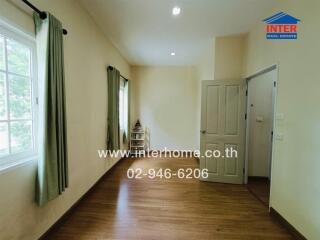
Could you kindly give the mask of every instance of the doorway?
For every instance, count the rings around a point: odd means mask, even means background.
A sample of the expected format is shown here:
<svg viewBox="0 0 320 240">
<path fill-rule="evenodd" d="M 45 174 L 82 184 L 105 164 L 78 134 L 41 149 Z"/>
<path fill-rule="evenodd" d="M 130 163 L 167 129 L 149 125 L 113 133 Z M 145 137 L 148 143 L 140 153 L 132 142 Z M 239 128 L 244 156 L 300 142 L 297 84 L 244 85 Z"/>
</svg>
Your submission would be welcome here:
<svg viewBox="0 0 320 240">
<path fill-rule="evenodd" d="M 249 191 L 259 199 L 264 205 L 269 206 L 270 188 L 271 174 L 273 133 L 275 109 L 275 94 L 277 83 L 277 67 L 273 66 L 247 79 L 247 121 L 246 148 L 246 181 Z"/>
</svg>

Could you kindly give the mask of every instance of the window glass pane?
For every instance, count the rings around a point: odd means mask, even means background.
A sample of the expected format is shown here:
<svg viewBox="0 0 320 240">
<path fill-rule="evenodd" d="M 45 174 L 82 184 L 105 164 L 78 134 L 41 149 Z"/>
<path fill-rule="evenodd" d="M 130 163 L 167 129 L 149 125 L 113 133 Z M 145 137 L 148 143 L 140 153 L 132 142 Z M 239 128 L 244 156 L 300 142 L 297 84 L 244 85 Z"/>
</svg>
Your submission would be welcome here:
<svg viewBox="0 0 320 240">
<path fill-rule="evenodd" d="M 6 104 L 6 90 L 5 75 L 4 73 L 0 73 L 0 120 L 6 120 L 7 117 L 6 112 L 7 107 Z"/>
<path fill-rule="evenodd" d="M 120 129 L 124 129 L 124 119 L 123 110 L 124 104 L 124 100 L 123 96 L 124 92 L 122 87 L 120 87 L 119 98 L 119 121 Z"/>
<path fill-rule="evenodd" d="M 5 50 L 4 39 L 0 34 L 0 68 L 1 70 L 5 70 Z"/>
<path fill-rule="evenodd" d="M 10 73 L 8 77 L 9 83 L 9 100 L 10 118 L 13 119 L 31 119 L 32 115 L 31 110 L 31 82 L 29 78 L 21 77 L 14 75 L 10 75 Z"/>
<path fill-rule="evenodd" d="M 128 113 L 128 84 L 126 84 L 124 90 L 124 108 L 123 112 L 124 116 L 124 128 L 126 131 L 127 133 L 128 129 L 128 119 L 129 121 L 128 116 L 129 118 Z"/>
<path fill-rule="evenodd" d="M 32 125 L 31 121 L 14 121 L 10 123 L 11 144 L 11 151 L 12 153 L 16 153 L 25 151 L 32 150 L 32 144 L 33 146 L 32 139 Z"/>
<path fill-rule="evenodd" d="M 8 57 L 7 55 L 8 61 L 8 71 L 13 73 L 22 75 L 26 76 L 30 76 L 30 49 L 27 47 L 13 40 L 7 39 L 7 51 Z"/>
<path fill-rule="evenodd" d="M 6 123 L 0 123 L 0 156 L 3 156 L 9 154 L 9 150 L 8 135 L 8 124 Z"/>
</svg>

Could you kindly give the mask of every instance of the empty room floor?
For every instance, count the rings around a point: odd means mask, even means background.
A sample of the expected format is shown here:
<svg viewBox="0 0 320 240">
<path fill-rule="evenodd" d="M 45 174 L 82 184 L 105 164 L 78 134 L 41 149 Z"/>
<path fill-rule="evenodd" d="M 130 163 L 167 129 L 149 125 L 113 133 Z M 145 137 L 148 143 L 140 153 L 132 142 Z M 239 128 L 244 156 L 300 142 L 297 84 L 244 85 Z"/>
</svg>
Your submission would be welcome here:
<svg viewBox="0 0 320 240">
<path fill-rule="evenodd" d="M 84 240 L 89 239 L 209 239 L 273 239 L 292 239 L 291 235 L 280 225 L 269 216 L 267 208 L 249 192 L 245 186 L 202 182 L 196 179 L 179 179 L 175 177 L 168 180 L 160 179 L 150 179 L 146 176 L 142 179 L 127 179 L 127 168 L 155 169 L 168 168 L 174 171 L 180 168 L 198 168 L 197 160 L 193 158 L 131 158 L 121 160 L 95 187 L 72 211 L 62 222 L 61 224 L 46 235 L 46 239 L 53 239 L 57 240 L 70 239 Z"/>
</svg>

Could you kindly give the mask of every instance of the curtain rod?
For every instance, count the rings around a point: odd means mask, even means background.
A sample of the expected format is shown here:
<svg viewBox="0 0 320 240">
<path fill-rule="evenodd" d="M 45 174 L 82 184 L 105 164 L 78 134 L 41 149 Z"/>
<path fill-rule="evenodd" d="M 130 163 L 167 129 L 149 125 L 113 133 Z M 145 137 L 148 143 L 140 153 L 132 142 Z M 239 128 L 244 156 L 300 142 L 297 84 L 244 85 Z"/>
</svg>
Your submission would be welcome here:
<svg viewBox="0 0 320 240">
<path fill-rule="evenodd" d="M 34 11 L 38 13 L 41 19 L 43 20 L 47 18 L 47 16 L 46 12 L 42 11 L 41 11 L 36 7 L 28 1 L 26 0 L 22 0 L 22 2 L 23 2 L 28 6 L 34 10 Z M 67 33 L 67 30 L 63 29 L 63 34 L 66 35 L 67 35 L 68 31 Z"/>
<path fill-rule="evenodd" d="M 125 81 L 130 81 L 122 75 L 120 73 L 120 78 L 121 76 L 124 80 L 125 78 Z M 115 68 L 112 66 L 108 66 L 108 67 L 109 70 L 113 70 Z"/>
</svg>

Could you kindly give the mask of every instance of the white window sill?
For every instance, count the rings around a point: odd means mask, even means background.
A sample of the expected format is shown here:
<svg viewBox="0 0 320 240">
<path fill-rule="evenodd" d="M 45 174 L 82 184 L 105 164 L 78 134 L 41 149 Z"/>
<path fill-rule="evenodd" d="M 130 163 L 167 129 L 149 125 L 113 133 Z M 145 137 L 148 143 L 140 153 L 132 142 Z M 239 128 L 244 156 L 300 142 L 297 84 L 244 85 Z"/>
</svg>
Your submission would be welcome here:
<svg viewBox="0 0 320 240">
<path fill-rule="evenodd" d="M 15 161 L 11 163 L 0 165 L 0 175 L 2 174 L 13 170 L 27 165 L 35 162 L 36 160 L 37 162 L 37 156 L 31 156 L 24 158 L 20 160 Z"/>
</svg>

